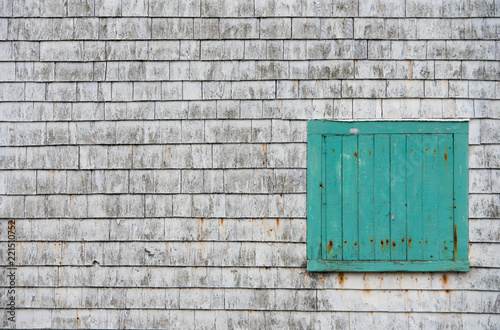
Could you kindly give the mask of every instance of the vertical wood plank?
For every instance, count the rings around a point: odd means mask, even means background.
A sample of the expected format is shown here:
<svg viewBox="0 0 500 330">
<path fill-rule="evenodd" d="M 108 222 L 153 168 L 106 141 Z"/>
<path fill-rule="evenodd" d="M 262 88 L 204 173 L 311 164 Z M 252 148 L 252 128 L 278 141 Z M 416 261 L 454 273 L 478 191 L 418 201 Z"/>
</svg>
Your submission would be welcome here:
<svg viewBox="0 0 500 330">
<path fill-rule="evenodd" d="M 307 238 L 308 242 L 307 247 L 307 256 L 309 260 L 317 260 L 322 258 L 322 251 L 321 247 L 322 239 L 321 227 L 322 219 L 322 187 L 322 135 L 308 135 L 308 154 L 307 187 L 308 191 L 307 204 L 307 211 L 308 216 L 307 221 Z"/>
<path fill-rule="evenodd" d="M 438 146 L 438 135 L 423 135 L 423 150 L 422 154 L 423 162 L 423 232 L 423 239 L 422 243 L 423 249 L 423 258 L 426 260 L 437 260 L 439 256 L 437 241 L 438 243 L 438 225 L 439 221 L 438 194 L 438 189 L 437 184 L 439 183 L 438 176 L 438 156 L 437 152 Z"/>
<path fill-rule="evenodd" d="M 423 211 L 422 198 L 422 177 L 423 173 L 422 154 L 422 135 L 413 134 L 407 137 L 407 220 L 407 234 L 408 240 L 407 245 L 408 251 L 407 249 L 408 260 L 422 260 L 423 254 L 422 243 L 423 231 L 422 215 Z"/>
<path fill-rule="evenodd" d="M 454 161 L 453 152 L 453 136 L 450 134 L 439 135 L 439 151 L 438 155 L 439 175 L 439 248 L 439 256 L 441 260 L 449 260 L 453 258 L 453 213 L 454 209 L 453 194 L 453 159 Z"/>
<path fill-rule="evenodd" d="M 374 243 L 374 226 L 373 222 L 374 192 L 374 166 L 373 161 L 374 157 L 373 150 L 373 135 L 360 135 L 358 138 L 358 162 L 359 180 L 358 199 L 359 203 L 358 208 L 359 230 L 359 240 L 358 244 L 359 248 L 359 260 L 373 260 L 375 254 Z"/>
<path fill-rule="evenodd" d="M 342 138 L 339 136 L 326 136 L 326 195 L 326 232 L 324 244 L 325 254 L 328 260 L 342 260 L 342 197 L 341 176 L 342 170 L 341 166 L 342 162 Z"/>
<path fill-rule="evenodd" d="M 406 234 L 407 230 L 406 225 L 406 135 L 394 134 L 391 137 L 391 152 L 390 156 L 391 160 L 391 241 L 391 260 L 406 260 L 407 257 L 406 252 Z"/>
<path fill-rule="evenodd" d="M 375 171 L 374 184 L 375 188 L 374 195 L 374 217 L 375 237 L 375 260 L 390 260 L 390 205 L 390 157 L 389 159 L 390 150 L 389 135 L 374 135 L 374 173 Z"/>
<path fill-rule="evenodd" d="M 342 204 L 343 250 L 343 260 L 358 260 L 359 255 L 358 250 L 358 191 L 358 173 L 357 136 L 347 135 L 343 137 L 342 152 L 342 178 L 343 200 Z"/>
<path fill-rule="evenodd" d="M 468 153 L 469 143 L 468 134 L 454 134 L 454 182 L 455 203 L 454 214 L 454 260 L 468 260 L 468 236 L 469 232 L 468 225 L 468 189 L 469 185 L 468 180 Z M 468 123 L 464 123 L 464 125 L 468 125 Z"/>
</svg>

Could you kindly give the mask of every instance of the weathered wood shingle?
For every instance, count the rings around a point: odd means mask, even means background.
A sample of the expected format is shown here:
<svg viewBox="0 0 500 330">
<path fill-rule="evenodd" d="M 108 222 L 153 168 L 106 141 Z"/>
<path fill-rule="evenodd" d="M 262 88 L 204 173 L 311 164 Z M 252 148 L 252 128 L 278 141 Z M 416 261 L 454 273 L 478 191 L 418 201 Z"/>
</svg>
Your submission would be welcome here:
<svg viewBox="0 0 500 330">
<path fill-rule="evenodd" d="M 0 0 L 0 264 L 7 265 L 8 220 L 16 219 L 16 327 L 21 328 L 195 328 L 396 328 L 417 327 L 494 328 L 498 325 L 500 190 L 500 110 L 498 2 L 492 0 L 414 1 L 300 0 L 212 1 L 102 0 Z M 469 162 L 470 272 L 464 273 L 311 274 L 306 272 L 306 220 L 307 119 L 338 120 L 399 119 L 422 120 L 469 119 Z M 0 313 L 0 327 L 13 327 L 6 313 Z M 1 283 L 0 296 L 6 298 L 7 280 Z"/>
</svg>

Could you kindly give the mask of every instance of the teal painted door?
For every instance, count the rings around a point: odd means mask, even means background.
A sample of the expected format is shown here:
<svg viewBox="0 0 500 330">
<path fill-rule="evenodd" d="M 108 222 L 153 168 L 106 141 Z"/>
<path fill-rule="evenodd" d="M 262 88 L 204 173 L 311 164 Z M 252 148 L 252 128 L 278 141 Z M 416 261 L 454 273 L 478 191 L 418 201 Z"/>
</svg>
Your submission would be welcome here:
<svg viewBox="0 0 500 330">
<path fill-rule="evenodd" d="M 308 185 L 313 191 L 318 181 L 320 186 L 319 195 L 313 196 L 308 187 L 308 203 L 319 198 L 321 202 L 320 211 L 308 209 L 308 265 L 310 270 L 368 271 L 401 270 L 468 270 L 467 251 L 468 246 L 467 223 L 467 212 L 463 205 L 456 209 L 459 203 L 467 205 L 467 150 L 466 135 L 467 123 L 458 123 L 456 130 L 449 129 L 450 123 L 406 122 L 398 128 L 398 122 L 370 122 L 358 123 L 310 122 L 321 124 L 309 128 L 311 141 L 309 147 L 322 152 L 316 153 L 320 163 L 315 172 L 308 170 Z M 315 253 L 309 247 L 309 243 L 319 245 Z M 404 128 L 409 123 L 411 128 L 407 134 Z M 310 155 L 309 162 L 319 161 Z M 341 130 L 352 125 L 348 132 Z"/>
</svg>

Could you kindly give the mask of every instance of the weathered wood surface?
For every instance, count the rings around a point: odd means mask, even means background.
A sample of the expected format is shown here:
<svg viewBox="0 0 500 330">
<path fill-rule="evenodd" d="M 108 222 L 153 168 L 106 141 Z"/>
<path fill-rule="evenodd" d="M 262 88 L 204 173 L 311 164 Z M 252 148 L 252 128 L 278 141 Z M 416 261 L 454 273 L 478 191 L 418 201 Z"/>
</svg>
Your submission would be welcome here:
<svg viewBox="0 0 500 330">
<path fill-rule="evenodd" d="M 71 266 L 76 265 L 89 266 L 96 262 L 102 265 L 129 266 L 149 265 L 166 266 L 226 266 L 291 267 L 306 267 L 306 243 L 276 242 L 253 242 L 201 241 L 183 242 L 179 241 L 163 242 L 140 242 L 128 241 L 111 243 L 106 241 L 100 242 L 20 242 L 16 244 L 16 251 L 19 265 L 58 266 L 58 265 Z M 489 267 L 498 268 L 497 258 L 500 248 L 498 243 L 476 243 L 469 246 L 470 267 Z M 3 247 L 0 251 L 0 256 L 7 257 L 7 249 Z"/>
<path fill-rule="evenodd" d="M 25 289 L 21 288 L 18 293 L 19 303 L 25 308 L 42 308 L 63 309 L 67 308 L 86 309 L 98 308 L 103 304 L 118 309 L 163 309 L 244 310 L 252 309 L 270 311 L 342 311 L 373 312 L 425 312 L 432 313 L 447 312 L 458 313 L 462 312 L 475 313 L 498 313 L 499 309 L 497 301 L 498 292 L 478 291 L 452 291 L 390 290 L 352 290 L 346 289 L 338 290 L 299 290 L 265 289 L 261 290 L 237 288 L 225 289 L 170 288 L 166 289 L 146 288 L 142 289 L 130 288 L 39 288 L 37 297 L 33 298 L 29 288 Z"/>
<path fill-rule="evenodd" d="M 306 219 L 300 218 L 287 218 L 235 219 L 225 218 L 221 219 L 205 218 L 160 218 L 122 219 L 87 219 L 78 220 L 68 219 L 22 219 L 16 220 L 16 225 L 19 229 L 17 236 L 19 241 L 87 242 L 112 240 L 116 242 L 125 241 L 142 241 L 146 242 L 165 241 L 246 241 L 269 242 L 306 242 Z M 472 219 L 469 223 L 469 242 L 474 243 L 500 243 L 500 221 L 496 219 Z M 0 218 L 0 235 L 6 233 L 8 220 Z"/>
<path fill-rule="evenodd" d="M 477 0 L 429 1 L 283 0 L 103 1 L 81 0 L 0 0 L 0 265 L 7 265 L 7 220 L 16 219 L 17 305 L 16 328 L 354 328 L 434 328 L 495 329 L 500 323 L 498 307 L 500 226 L 500 115 L 498 2 Z M 469 187 L 470 243 L 468 252 L 471 268 L 468 273 L 329 273 L 311 274 L 305 271 L 307 218 L 307 199 L 307 119 L 337 120 L 469 120 Z M 381 216 L 387 209 L 375 200 L 378 211 L 372 222 L 379 240 L 389 234 Z M 377 175 L 373 185 L 390 192 L 389 176 Z M 5 302 L 8 283 L 4 271 L 0 277 L 0 300 Z M 376 173 L 389 172 L 377 156 L 374 160 Z M 13 327 L 1 312 L 0 328 Z M 392 256 L 375 250 L 375 257 L 384 261 Z"/>
<path fill-rule="evenodd" d="M 496 268 L 473 268 L 467 273 L 366 273 L 324 273 L 318 274 L 305 272 L 304 268 L 281 267 L 277 268 L 263 267 L 205 267 L 177 266 L 173 267 L 165 266 L 101 266 L 95 265 L 86 267 L 76 266 L 25 266 L 19 268 L 18 286 L 27 288 L 31 286 L 50 288 L 79 288 L 84 281 L 88 287 L 113 288 L 231 288 L 300 289 L 304 290 L 327 289 L 333 289 L 400 290 L 465 290 L 496 291 L 500 282 L 500 271 Z M 2 281 L 0 285 L 5 286 L 6 282 Z"/>
<path fill-rule="evenodd" d="M 356 329 L 363 326 L 380 327 L 424 327 L 435 328 L 441 326 L 448 326 L 452 328 L 473 328 L 490 329 L 495 327 L 500 320 L 498 315 L 490 314 L 428 313 L 389 313 L 385 312 L 363 313 L 334 311 L 336 312 L 305 312 L 287 311 L 283 312 L 267 311 L 227 311 L 221 310 L 211 311 L 201 310 L 197 311 L 189 310 L 129 310 L 123 311 L 99 309 L 53 310 L 48 309 L 28 310 L 19 311 L 22 318 L 20 327 L 31 325 L 35 318 L 40 326 L 58 328 L 89 328 L 101 326 L 109 328 L 179 328 L 187 326 L 196 327 L 205 327 L 209 324 L 215 328 L 254 328 L 264 324 L 278 328 L 307 328 L 322 327 L 343 329 L 348 328 Z"/>
<path fill-rule="evenodd" d="M 468 188 L 468 122 L 443 122 L 377 121 L 349 122 L 309 121 L 308 126 L 308 177 L 310 190 L 307 195 L 308 203 L 313 204 L 321 199 L 321 208 L 310 207 L 308 211 L 308 271 L 447 271 L 468 271 Z M 375 228 L 373 220 L 376 216 L 379 227 Z M 314 252 L 320 246 L 321 254 Z"/>
</svg>

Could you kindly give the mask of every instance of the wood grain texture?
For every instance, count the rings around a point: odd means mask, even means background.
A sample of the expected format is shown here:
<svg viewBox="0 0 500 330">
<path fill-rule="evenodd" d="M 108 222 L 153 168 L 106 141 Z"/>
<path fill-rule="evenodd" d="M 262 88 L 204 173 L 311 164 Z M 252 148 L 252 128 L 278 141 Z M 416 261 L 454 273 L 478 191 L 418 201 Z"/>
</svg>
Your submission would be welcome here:
<svg viewBox="0 0 500 330">
<path fill-rule="evenodd" d="M 499 31 L 500 3 L 496 0 L 184 0 L 0 0 L 0 266 L 8 265 L 8 221 L 16 221 L 16 322 L 7 320 L 8 313 L 0 313 L 0 328 L 269 329 L 404 329 L 408 328 L 493 329 L 500 323 L 498 307 L 500 236 L 500 72 Z M 406 227 L 397 238 L 405 238 L 407 261 L 471 260 L 469 272 L 399 271 L 400 263 L 393 272 L 349 271 L 307 272 L 307 255 L 333 262 L 343 261 L 343 222 L 357 228 L 350 243 L 352 262 L 392 263 L 391 140 L 391 135 L 406 135 L 406 196 Z M 357 177 L 352 199 L 343 201 L 342 135 L 357 138 Z M 450 178 L 440 173 L 452 159 L 454 196 L 439 190 L 440 181 L 449 184 Z M 453 155 L 444 160 L 440 135 L 453 135 Z M 2 277 L 0 296 L 9 300 L 7 277 Z M 439 220 L 440 214 L 453 217 L 452 231 Z M 422 136 L 421 159 L 418 155 L 415 134 Z M 308 156 L 308 144 L 319 142 L 320 148 Z M 436 150 L 436 157 L 425 152 L 424 145 Z M 310 165 L 315 158 L 326 161 L 325 165 Z M 330 221 L 322 209 L 342 220 Z M 348 218 L 342 219 L 344 205 L 350 208 Z M 417 186 L 420 165 L 424 186 Z M 451 215 L 442 197 L 453 207 Z M 443 122 L 437 131 L 433 121 Z M 341 122 L 331 130 L 332 120 Z"/>
<path fill-rule="evenodd" d="M 323 257 L 318 259 L 308 257 L 308 271 L 363 271 L 363 260 L 366 265 L 366 271 L 384 271 L 384 260 L 389 260 L 386 271 L 416 271 L 442 271 L 448 268 L 457 271 L 468 271 L 468 257 L 458 259 L 459 244 L 461 249 L 467 248 L 468 237 L 463 238 L 464 228 L 459 229 L 462 238 L 458 238 L 458 226 L 464 223 L 454 219 L 456 204 L 467 199 L 465 192 L 453 190 L 468 182 L 460 174 L 460 165 L 455 165 L 455 156 L 461 163 L 466 156 L 463 140 L 454 141 L 454 136 L 467 136 L 460 133 L 468 123 L 418 122 L 369 122 L 358 123 L 362 126 L 351 126 L 356 123 L 312 121 L 309 125 L 317 141 L 324 141 L 321 145 L 323 152 L 321 177 L 326 186 L 326 194 L 321 211 L 321 226 L 323 241 Z M 410 131 L 418 132 L 421 123 L 425 133 L 409 133 L 403 130 L 409 125 L 413 127 Z M 383 127 L 390 133 L 380 134 L 366 133 L 360 135 L 360 131 L 381 133 Z M 341 256 L 334 242 L 342 240 Z M 392 133 L 397 125 L 401 125 L 399 134 Z M 463 154 L 456 156 L 455 152 L 459 145 Z M 339 160 L 334 151 L 342 150 Z M 312 176 L 321 174 L 311 172 Z"/>
</svg>

